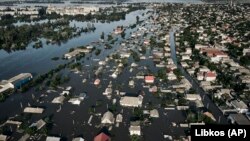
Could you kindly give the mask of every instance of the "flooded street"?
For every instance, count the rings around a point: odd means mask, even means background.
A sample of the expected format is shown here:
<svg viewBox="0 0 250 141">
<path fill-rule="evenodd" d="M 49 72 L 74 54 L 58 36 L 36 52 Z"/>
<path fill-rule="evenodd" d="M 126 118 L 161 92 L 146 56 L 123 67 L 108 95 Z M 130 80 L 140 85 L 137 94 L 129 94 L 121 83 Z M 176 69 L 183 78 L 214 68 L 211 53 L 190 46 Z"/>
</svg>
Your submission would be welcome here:
<svg viewBox="0 0 250 141">
<path fill-rule="evenodd" d="M 79 46 L 87 45 L 93 42 L 99 41 L 102 32 L 109 33 L 113 31 L 117 26 L 128 26 L 135 23 L 136 19 L 136 15 L 141 15 L 143 11 L 136 11 L 130 13 L 126 15 L 126 19 L 120 21 L 108 23 L 93 23 L 96 28 L 95 32 L 83 33 L 78 37 L 68 40 L 67 42 L 60 45 L 55 45 L 57 44 L 51 45 L 52 44 L 47 45 L 43 39 L 43 48 L 36 49 L 32 47 L 34 43 L 29 44 L 26 50 L 21 51 L 17 51 L 9 53 L 3 50 L 0 50 L 0 62 L 1 60 L 0 67 L 1 72 L 0 75 L 0 79 L 7 79 L 20 73 L 29 72 L 35 74 L 39 74 L 44 73 L 57 66 L 57 65 L 66 63 L 67 61 L 63 60 L 53 61 L 50 58 L 57 57 L 61 58 L 64 54 L 68 52 L 70 48 L 75 48 Z M 88 22 L 80 22 L 72 21 L 70 26 L 86 27 Z M 108 50 L 105 55 L 110 53 Z M 131 32 L 128 29 L 127 33 Z"/>
<path fill-rule="evenodd" d="M 51 102 L 62 90 L 58 89 L 57 92 L 48 93 L 46 89 L 38 92 L 33 88 L 22 94 L 15 94 L 10 96 L 4 103 L 0 103 L 0 109 L 1 113 L 0 118 L 2 121 L 8 117 L 14 117 L 22 113 L 23 107 L 29 106 L 44 107 L 46 111 L 41 115 L 32 115 L 28 122 L 31 123 L 45 117 L 51 117 L 53 122 L 53 127 L 49 133 L 50 135 L 59 136 L 69 140 L 78 136 L 82 136 L 87 140 L 92 140 L 95 135 L 100 131 L 101 126 L 98 126 L 100 122 L 102 113 L 104 113 L 111 107 L 113 107 L 112 101 L 102 94 L 111 82 L 112 82 L 114 90 L 118 89 L 121 92 L 132 93 L 136 93 L 140 90 L 145 91 L 144 104 L 151 102 L 159 111 L 160 118 L 154 119 L 151 126 L 142 127 L 142 140 L 152 141 L 157 140 L 164 140 L 163 135 L 166 133 L 175 137 L 185 136 L 184 128 L 178 127 L 171 127 L 173 122 L 181 123 L 185 121 L 185 115 L 182 111 L 172 110 L 165 110 L 159 106 L 161 99 L 148 91 L 148 88 L 144 88 L 144 80 L 137 80 L 135 78 L 136 74 L 140 72 L 149 73 L 157 73 L 158 69 L 150 57 L 152 49 L 147 49 L 145 57 L 147 58 L 138 62 L 139 67 L 130 72 L 131 67 L 125 67 L 120 75 L 116 79 L 110 78 L 111 73 L 110 69 L 114 67 L 114 63 L 110 62 L 104 68 L 101 78 L 101 83 L 98 87 L 93 84 L 96 78 L 94 74 L 94 68 L 98 67 L 98 61 L 94 60 L 103 60 L 109 55 L 115 52 L 122 50 L 121 43 L 124 42 L 122 38 L 118 37 L 117 40 L 112 49 L 106 50 L 101 48 L 102 52 L 99 56 L 93 55 L 87 55 L 82 61 L 84 65 L 80 74 L 71 72 L 66 70 L 62 72 L 70 77 L 70 81 L 61 87 L 73 86 L 73 95 L 78 95 L 79 93 L 86 92 L 87 96 L 79 106 L 66 102 L 62 105 L 58 104 L 52 104 Z M 148 11 L 138 11 L 130 13 L 126 16 L 126 20 L 112 23 L 94 23 L 96 30 L 94 33 L 84 33 L 79 37 L 73 39 L 62 45 L 44 45 L 44 47 L 40 49 L 33 49 L 31 44 L 26 51 L 19 51 L 8 54 L 1 50 L 1 63 L 0 68 L 4 70 L 0 75 L 1 79 L 7 78 L 18 73 L 25 72 L 30 72 L 34 74 L 43 73 L 60 64 L 66 63 L 68 60 L 51 61 L 51 57 L 62 57 L 70 48 L 89 44 L 93 42 L 98 41 L 102 32 L 109 34 L 117 26 L 128 26 L 132 24 L 137 20 L 135 18 L 138 14 L 142 20 L 147 19 L 147 15 L 141 16 L 142 13 L 146 13 Z M 118 127 L 112 126 L 110 133 L 113 140 L 130 140 L 129 132 L 128 129 L 130 125 L 130 119 L 132 115 L 132 109 L 122 107 L 118 104 L 116 104 L 116 109 L 114 114 L 123 113 L 123 121 Z M 126 28 L 126 37 L 127 39 L 131 38 L 131 33 L 137 31 L 139 26 L 133 29 Z M 93 123 L 92 127 L 88 122 L 91 116 L 90 109 L 94 106 L 95 113 L 99 113 L 99 116 L 93 116 L 91 123 Z M 83 28 L 88 23 L 76 22 L 72 22 L 71 25 L 75 25 Z M 135 80 L 135 87 L 132 88 L 127 85 L 130 80 Z M 112 99 L 120 100 L 120 96 L 116 95 L 112 95 Z M 99 106 L 95 107 L 97 101 L 103 103 Z M 128 63 L 130 66 L 133 61 L 130 58 Z M 82 80 L 87 78 L 87 81 L 83 85 Z M 4 109 L 8 106 L 8 111 Z M 143 38 L 137 39 L 143 41 Z M 151 25 L 145 27 L 150 28 Z M 169 84 L 161 84 L 165 86 Z M 152 132 L 155 136 L 151 136 Z"/>
<path fill-rule="evenodd" d="M 0 79 L 7 79 L 22 72 L 29 72 L 36 76 L 36 75 L 45 73 L 61 64 L 72 62 L 80 62 L 81 66 L 81 70 L 69 69 L 63 69 L 59 73 L 70 77 L 69 81 L 59 86 L 54 90 L 47 86 L 43 89 L 33 88 L 24 93 L 16 93 L 8 97 L 5 102 L 0 103 L 0 121 L 11 119 L 19 119 L 27 121 L 27 125 L 42 119 L 49 118 L 52 125 L 47 135 L 60 137 L 64 140 L 71 140 L 76 137 L 83 137 L 87 140 L 91 140 L 104 128 L 108 130 L 112 139 L 116 141 L 127 141 L 131 140 L 129 129 L 133 118 L 139 118 L 135 116 L 136 108 L 124 107 L 119 103 L 124 94 L 129 94 L 136 95 L 139 91 L 143 92 L 143 102 L 139 112 L 145 112 L 155 109 L 160 113 L 158 118 L 147 117 L 150 116 L 143 113 L 144 119 L 140 121 L 142 134 L 140 140 L 145 141 L 165 141 L 168 136 L 175 139 L 180 139 L 186 135 L 188 127 L 180 124 L 187 124 L 187 114 L 185 110 L 176 108 L 178 101 L 175 90 L 174 85 L 182 85 L 182 82 L 175 80 L 169 80 L 165 82 L 157 77 L 153 84 L 146 84 L 144 76 L 156 76 L 162 68 L 161 65 L 167 65 L 180 67 L 177 62 L 175 47 L 175 30 L 166 29 L 160 24 L 155 22 L 154 17 L 159 16 L 151 9 L 145 10 L 137 10 L 126 15 L 126 19 L 110 23 L 92 22 L 97 29 L 93 32 L 83 33 L 79 36 L 59 45 L 46 44 L 46 39 L 41 39 L 43 42 L 43 48 L 35 49 L 32 47 L 34 43 L 30 43 L 26 50 L 8 53 L 2 50 L 0 52 L 0 71 Z M 68 53 L 69 49 L 89 45 L 93 46 L 101 51 L 100 55 L 95 54 L 95 52 L 87 54 L 81 60 L 73 59 L 62 59 L 65 53 Z M 101 124 L 102 116 L 106 111 L 111 111 L 116 118 L 118 114 L 122 114 L 123 120 L 121 123 L 108 125 Z M 53 99 L 59 96 L 68 86 L 72 87 L 71 95 L 61 104 L 52 103 Z M 156 42 L 162 43 L 162 39 L 157 36 L 161 33 L 163 38 L 166 36 L 171 38 L 165 39 L 167 43 L 162 45 L 167 48 L 170 48 L 171 52 L 166 51 L 161 47 L 146 45 L 155 37 Z M 25 107 L 40 107 L 45 109 L 42 114 L 27 114 L 23 112 Z M 82 93 L 86 94 L 80 104 L 75 105 L 69 102 L 69 99 L 78 97 Z M 135 56 L 130 55 L 125 62 L 123 67 L 121 56 L 124 54 L 133 52 L 139 56 L 139 61 L 135 61 Z M 74 20 L 70 22 L 70 26 L 85 28 L 89 22 L 79 22 Z M 126 35 L 122 38 L 119 34 L 114 34 L 114 30 L 119 26 L 124 26 Z M 164 99 L 171 94 L 175 95 L 172 104 L 166 105 Z M 110 44 L 107 38 L 110 34 L 115 40 L 110 49 L 106 49 L 106 44 Z M 158 64 L 155 54 L 161 54 L 162 52 L 166 53 L 160 60 L 165 64 Z M 112 88 L 110 95 L 105 96 L 106 88 Z M 99 39 L 103 31 L 105 35 L 105 40 Z M 60 57 L 58 61 L 50 60 L 54 57 Z M 159 93 L 160 89 L 164 89 L 169 92 Z M 157 88 L 159 92 L 152 92 L 153 87 Z M 96 79 L 100 79 L 100 84 L 95 84 Z M 221 122 L 225 124 L 225 118 L 220 118 Z M 19 22 L 17 26 L 28 24 Z M 184 73 L 185 78 L 190 81 L 190 78 Z M 222 114 L 218 112 L 215 116 L 217 118 Z M 45 140 L 44 136 L 35 140 Z M 136 21 L 136 15 L 141 21 Z M 141 53 L 143 49 L 145 46 L 145 53 Z M 136 23 L 135 28 L 130 26 Z M 96 74 L 98 69 L 100 69 L 100 73 Z M 120 56 L 115 60 L 115 55 Z M 193 84 L 193 88 L 199 86 Z M 131 87 L 130 81 L 134 83 Z M 49 22 L 46 20 L 39 22 Z M 165 29 L 161 32 L 159 29 Z M 119 72 L 116 76 L 115 72 Z M 214 107 L 211 102 L 211 107 Z M 169 56 L 165 55 L 171 53 Z M 103 60 L 104 64 L 101 64 Z"/>
</svg>

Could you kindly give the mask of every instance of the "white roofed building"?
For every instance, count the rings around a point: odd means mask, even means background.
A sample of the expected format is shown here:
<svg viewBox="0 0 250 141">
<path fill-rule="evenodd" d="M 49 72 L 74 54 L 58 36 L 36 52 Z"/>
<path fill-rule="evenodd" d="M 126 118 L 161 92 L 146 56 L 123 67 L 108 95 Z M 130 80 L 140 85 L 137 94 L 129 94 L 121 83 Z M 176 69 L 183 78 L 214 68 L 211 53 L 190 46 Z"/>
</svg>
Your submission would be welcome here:
<svg viewBox="0 0 250 141">
<path fill-rule="evenodd" d="M 232 102 L 231 100 L 231 104 L 238 112 L 239 113 L 244 113 L 248 112 L 249 109 L 248 108 L 246 104 L 242 101 L 237 100 L 233 100 Z"/>
<path fill-rule="evenodd" d="M 201 100 L 201 96 L 198 94 L 186 94 L 185 98 L 188 100 L 193 101 L 197 100 Z"/>
<path fill-rule="evenodd" d="M 136 135 L 140 136 L 141 134 L 141 129 L 140 124 L 137 120 L 136 122 L 131 122 L 131 124 L 129 128 L 130 135 Z"/>
<path fill-rule="evenodd" d="M 142 105 L 143 100 L 143 96 L 139 95 L 138 97 L 134 97 L 128 96 L 121 97 L 120 104 L 121 106 L 130 107 L 141 107 Z"/>
<path fill-rule="evenodd" d="M 47 136 L 46 141 L 60 141 L 60 138 L 58 137 Z"/>
<path fill-rule="evenodd" d="M 154 110 L 150 110 L 150 117 L 157 118 L 159 118 L 159 113 L 157 109 L 152 109 Z"/>
<path fill-rule="evenodd" d="M 101 121 L 102 124 L 114 124 L 115 119 L 113 113 L 110 112 L 110 111 L 106 111 L 108 112 L 104 113 L 102 118 Z"/>
</svg>

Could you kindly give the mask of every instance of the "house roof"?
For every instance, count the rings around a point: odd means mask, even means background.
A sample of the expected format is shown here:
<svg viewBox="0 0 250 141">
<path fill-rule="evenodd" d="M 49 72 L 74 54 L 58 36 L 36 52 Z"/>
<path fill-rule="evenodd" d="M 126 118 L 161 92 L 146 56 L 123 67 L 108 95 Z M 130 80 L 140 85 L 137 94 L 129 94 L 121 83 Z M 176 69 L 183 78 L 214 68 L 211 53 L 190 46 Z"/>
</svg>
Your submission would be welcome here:
<svg viewBox="0 0 250 141">
<path fill-rule="evenodd" d="M 154 76 L 145 76 L 145 80 L 147 81 L 151 81 L 154 80 Z"/>
<path fill-rule="evenodd" d="M 32 74 L 30 73 L 22 73 L 9 79 L 8 81 L 12 83 L 16 81 L 21 80 L 28 78 L 30 78 L 31 77 L 32 79 Z"/>
<path fill-rule="evenodd" d="M 154 109 L 150 111 L 150 116 L 153 117 L 159 117 L 159 113 L 157 109 Z"/>
<path fill-rule="evenodd" d="M 210 71 L 211 72 L 207 72 L 206 75 L 206 77 L 216 77 L 216 74 L 215 73 Z"/>
<path fill-rule="evenodd" d="M 0 134 L 0 140 L 2 141 L 6 141 L 7 140 L 7 136 L 2 134 Z"/>
<path fill-rule="evenodd" d="M 123 118 L 124 117 L 120 114 L 119 113 L 116 117 L 116 122 L 122 122 Z"/>
<path fill-rule="evenodd" d="M 141 130 L 140 126 L 130 126 L 129 129 L 131 131 L 141 131 Z"/>
<path fill-rule="evenodd" d="M 104 133 L 103 132 L 101 133 L 94 138 L 94 141 L 110 141 L 110 137 Z"/>
<path fill-rule="evenodd" d="M 55 137 L 47 136 L 46 141 L 60 141 L 60 138 L 59 137 Z"/>
<path fill-rule="evenodd" d="M 242 125 L 250 125 L 250 121 L 243 115 L 241 114 L 230 114 L 229 117 L 233 118 L 237 124 Z"/>
<path fill-rule="evenodd" d="M 113 113 L 112 113 L 109 111 L 108 111 L 105 113 L 104 114 L 101 120 L 103 120 L 100 122 L 105 123 L 114 123 L 114 119 L 115 121 L 114 117 Z"/>
<path fill-rule="evenodd" d="M 121 105 L 132 106 L 140 106 L 142 102 L 142 97 L 141 99 L 138 95 L 138 97 L 134 97 L 124 96 L 125 97 L 121 97 L 120 103 Z"/>
<path fill-rule="evenodd" d="M 242 101 L 234 100 L 232 101 L 231 102 L 231 103 L 234 107 L 243 109 L 247 109 L 248 108 L 247 105 Z"/>
<path fill-rule="evenodd" d="M 211 57 L 211 56 L 215 56 L 222 55 L 226 56 L 228 55 L 224 52 L 220 50 L 213 48 L 202 48 L 201 51 L 202 52 L 208 53 L 206 54 Z"/>
<path fill-rule="evenodd" d="M 78 138 L 75 138 L 71 141 L 84 141 L 84 139 L 80 137 L 76 137 Z"/>
</svg>

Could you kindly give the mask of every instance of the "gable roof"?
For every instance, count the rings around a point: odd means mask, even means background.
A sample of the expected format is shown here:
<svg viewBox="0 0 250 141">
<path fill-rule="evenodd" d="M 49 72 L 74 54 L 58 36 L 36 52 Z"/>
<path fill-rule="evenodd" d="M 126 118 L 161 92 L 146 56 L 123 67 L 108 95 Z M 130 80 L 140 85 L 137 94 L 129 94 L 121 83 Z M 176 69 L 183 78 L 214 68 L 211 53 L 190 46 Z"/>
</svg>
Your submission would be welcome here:
<svg viewBox="0 0 250 141">
<path fill-rule="evenodd" d="M 145 76 L 145 80 L 148 81 L 153 81 L 154 80 L 154 76 Z"/>
<path fill-rule="evenodd" d="M 110 137 L 104 133 L 103 132 L 99 134 L 94 138 L 94 141 L 110 141 Z"/>
<path fill-rule="evenodd" d="M 206 75 L 206 77 L 216 77 L 216 74 L 215 73 L 210 71 L 211 72 L 207 72 Z"/>
</svg>

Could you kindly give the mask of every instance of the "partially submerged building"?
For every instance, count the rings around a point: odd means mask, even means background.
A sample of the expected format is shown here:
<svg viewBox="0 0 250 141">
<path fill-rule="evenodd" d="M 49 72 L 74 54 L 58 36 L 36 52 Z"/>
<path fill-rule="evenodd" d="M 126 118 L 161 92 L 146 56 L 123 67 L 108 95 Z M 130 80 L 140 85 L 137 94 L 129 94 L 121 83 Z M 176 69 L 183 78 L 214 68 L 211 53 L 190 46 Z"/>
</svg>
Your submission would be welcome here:
<svg viewBox="0 0 250 141">
<path fill-rule="evenodd" d="M 24 113 L 32 113 L 39 114 L 43 113 L 44 109 L 43 108 L 33 107 L 27 107 L 24 109 Z"/>
<path fill-rule="evenodd" d="M 0 93 L 4 93 L 6 91 L 10 89 L 17 89 L 19 88 L 31 80 L 33 77 L 31 73 L 22 73 L 18 75 L 9 79 L 10 80 L 2 80 L 0 83 Z"/>
<path fill-rule="evenodd" d="M 131 122 L 130 125 L 129 129 L 130 135 L 136 135 L 140 136 L 141 135 L 141 131 L 140 122 L 138 121 L 133 121 L 135 122 Z"/>
<path fill-rule="evenodd" d="M 115 119 L 113 113 L 109 111 L 108 111 L 105 113 L 104 114 L 102 118 L 101 121 L 102 124 L 114 124 Z"/>
<path fill-rule="evenodd" d="M 101 132 L 101 133 L 96 136 L 95 135 L 94 141 L 111 141 L 111 139 L 108 135 L 103 132 Z"/>
<path fill-rule="evenodd" d="M 136 97 L 131 96 L 127 96 L 121 97 L 120 101 L 120 105 L 122 106 L 129 107 L 141 107 L 142 105 L 143 100 L 143 96 L 140 95 Z"/>
</svg>

